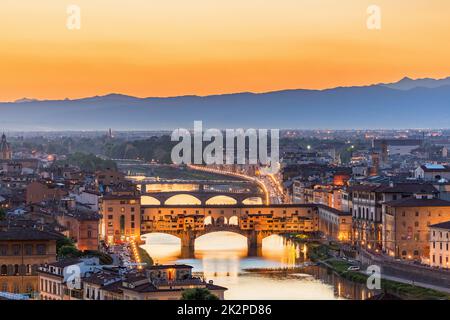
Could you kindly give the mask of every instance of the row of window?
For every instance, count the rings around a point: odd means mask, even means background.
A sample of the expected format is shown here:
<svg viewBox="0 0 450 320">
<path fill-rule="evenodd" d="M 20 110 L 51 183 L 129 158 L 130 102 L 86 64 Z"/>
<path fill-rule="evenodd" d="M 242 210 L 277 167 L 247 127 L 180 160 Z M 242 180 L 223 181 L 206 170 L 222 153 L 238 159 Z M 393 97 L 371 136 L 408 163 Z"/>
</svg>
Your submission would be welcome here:
<svg viewBox="0 0 450 320">
<path fill-rule="evenodd" d="M 245 210 L 245 214 L 255 214 L 255 212 L 250 212 L 249 210 Z M 225 210 L 219 210 L 220 214 L 225 214 Z M 257 214 L 266 214 L 259 210 L 258 209 Z M 299 214 L 299 210 L 296 210 L 292 213 L 295 214 Z M 170 210 L 170 214 L 175 214 L 175 212 L 174 210 Z M 200 214 L 200 212 L 199 210 L 195 210 L 195 214 Z M 208 210 L 207 212 L 208 214 L 212 214 L 212 210 Z M 274 210 L 270 210 L 270 214 L 274 214 L 275 213 Z M 162 214 L 162 210 L 158 210 L 158 214 Z M 187 214 L 187 210 L 183 210 L 183 214 Z M 237 210 L 233 210 L 233 214 L 237 214 Z M 283 214 L 287 214 L 287 210 L 283 210 Z M 307 213 L 311 213 L 311 209 L 310 211 L 308 208 Z"/>
<path fill-rule="evenodd" d="M 405 250 L 404 249 L 401 253 L 402 256 L 405 257 L 407 256 L 407 251 Z M 419 256 L 419 252 L 418 250 L 414 250 L 413 253 L 414 256 Z"/>
<path fill-rule="evenodd" d="M 27 244 L 23 245 L 19 244 L 14 244 L 9 246 L 5 244 L 1 244 L 3 245 L 0 245 L 0 256 L 9 256 L 7 255 L 16 256 L 25 255 L 29 256 L 34 255 L 46 255 L 46 245 L 44 244 L 39 244 L 35 245 L 31 244 Z"/>
<path fill-rule="evenodd" d="M 130 215 L 130 219 L 131 221 L 135 221 L 135 215 Z M 112 215 L 108 215 L 108 220 L 113 220 L 114 216 Z M 124 215 L 120 216 L 123 217 L 123 216 Z"/>
<path fill-rule="evenodd" d="M 113 212 L 114 210 L 114 208 L 112 207 L 108 207 L 107 211 L 109 212 Z M 121 207 L 120 210 L 120 212 L 125 212 L 125 207 Z M 135 212 L 135 207 L 131 207 L 130 210 L 131 212 Z"/>
<path fill-rule="evenodd" d="M 61 287 L 60 283 L 57 283 L 57 282 L 45 279 L 45 280 L 41 278 L 40 281 L 40 291 L 47 293 L 48 293 L 59 296 L 61 293 Z"/>
<path fill-rule="evenodd" d="M 375 221 L 375 213 L 372 211 L 369 212 L 369 208 L 359 207 L 358 206 L 358 210 L 354 209 L 353 210 L 353 216 L 357 218 L 361 218 L 367 220 L 367 219 Z"/>
<path fill-rule="evenodd" d="M 444 246 L 443 247 L 443 242 L 439 242 L 439 249 L 442 250 L 443 250 Z M 449 243 L 447 243 L 449 242 L 445 243 L 445 250 L 448 251 L 449 251 Z M 436 249 L 436 243 L 437 242 L 433 241 L 433 249 Z"/>
<path fill-rule="evenodd" d="M 449 232 L 446 232 L 446 239 L 449 239 Z M 443 233 L 440 231 L 439 233 L 439 237 L 442 238 Z M 436 237 L 436 231 L 433 230 L 433 237 Z"/>
<path fill-rule="evenodd" d="M 419 221 L 415 221 L 414 223 L 414 227 L 418 227 L 420 226 L 420 222 Z M 402 221 L 401 226 L 403 227 L 407 227 L 407 225 L 406 221 Z M 429 226 L 431 225 L 431 222 L 429 221 L 427 221 L 426 225 Z M 409 228 L 411 228 L 410 225 Z"/>
<path fill-rule="evenodd" d="M 0 291 L 4 292 L 8 292 L 18 294 L 23 293 L 20 289 L 19 284 L 15 283 L 14 282 L 11 286 L 7 283 L 9 282 L 2 282 L 0 286 Z M 34 291 L 34 287 L 32 283 L 26 283 L 25 288 L 26 293 L 31 293 Z"/>
<path fill-rule="evenodd" d="M 449 258 L 450 257 L 446 256 L 445 259 L 446 266 L 448 267 L 449 263 Z M 441 264 L 442 266 L 443 262 L 443 257 L 441 256 L 439 256 L 439 264 Z M 436 263 L 436 259 L 437 260 L 435 255 L 432 255 L 432 262 L 435 263 Z"/>
<path fill-rule="evenodd" d="M 15 264 L 13 265 L 1 265 L 0 268 L 0 275 L 3 276 L 11 276 L 28 275 L 32 275 L 33 273 L 33 269 L 37 269 L 36 265 L 34 268 L 31 264 L 23 265 Z"/>
</svg>

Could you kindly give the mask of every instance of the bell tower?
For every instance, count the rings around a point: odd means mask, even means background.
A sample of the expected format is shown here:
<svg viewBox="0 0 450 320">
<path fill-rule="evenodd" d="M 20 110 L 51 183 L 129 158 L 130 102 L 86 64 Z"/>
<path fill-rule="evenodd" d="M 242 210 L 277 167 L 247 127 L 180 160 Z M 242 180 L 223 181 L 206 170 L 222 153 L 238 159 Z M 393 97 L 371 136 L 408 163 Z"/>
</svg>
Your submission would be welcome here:
<svg viewBox="0 0 450 320">
<path fill-rule="evenodd" d="M 11 160 L 12 158 L 12 149 L 10 145 L 7 141 L 6 139 L 6 135 L 3 133 L 1 137 L 0 144 L 0 160 Z"/>
</svg>

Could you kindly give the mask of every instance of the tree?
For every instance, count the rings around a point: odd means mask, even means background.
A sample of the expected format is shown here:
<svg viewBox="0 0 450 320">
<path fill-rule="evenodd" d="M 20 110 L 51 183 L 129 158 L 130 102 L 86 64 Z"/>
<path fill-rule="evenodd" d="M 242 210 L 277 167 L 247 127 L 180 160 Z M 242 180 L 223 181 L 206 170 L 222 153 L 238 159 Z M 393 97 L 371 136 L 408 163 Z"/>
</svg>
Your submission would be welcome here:
<svg viewBox="0 0 450 320">
<path fill-rule="evenodd" d="M 75 246 L 71 245 L 63 245 L 58 251 L 58 255 L 59 257 L 68 258 L 77 258 L 81 256 L 82 254 L 82 252 L 78 250 Z"/>
<path fill-rule="evenodd" d="M 211 293 L 208 289 L 202 288 L 196 288 L 192 289 L 187 289 L 183 291 L 181 300 L 219 300 L 219 298 L 215 295 Z"/>
<path fill-rule="evenodd" d="M 71 246 L 75 247 L 74 241 L 71 239 L 67 237 L 64 237 L 57 240 L 56 245 L 57 253 L 62 248 L 60 247 L 67 246 Z"/>
<path fill-rule="evenodd" d="M 76 258 L 81 256 L 81 252 L 77 249 L 73 240 L 69 238 L 65 237 L 58 240 L 57 241 L 56 245 L 58 257 L 63 258 Z"/>
<path fill-rule="evenodd" d="M 0 208 L 0 221 L 3 220 L 7 219 L 6 218 L 6 213 L 4 209 L 2 208 Z"/>
</svg>

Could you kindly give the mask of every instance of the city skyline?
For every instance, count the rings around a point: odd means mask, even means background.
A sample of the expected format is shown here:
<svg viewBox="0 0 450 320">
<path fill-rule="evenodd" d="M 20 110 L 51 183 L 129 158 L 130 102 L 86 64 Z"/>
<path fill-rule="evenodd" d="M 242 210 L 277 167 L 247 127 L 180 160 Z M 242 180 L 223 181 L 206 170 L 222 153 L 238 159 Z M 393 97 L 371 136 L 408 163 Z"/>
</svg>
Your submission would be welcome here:
<svg viewBox="0 0 450 320">
<path fill-rule="evenodd" d="M 107 308 L 101 308 L 102 316 L 127 302 L 140 302 L 165 315 L 192 318 L 235 317 L 280 318 L 281 311 L 287 312 L 286 320 L 303 308 L 301 300 L 320 300 L 325 310 L 326 300 L 450 300 L 450 20 L 449 0 L 170 0 L 2 0 L 0 6 L 0 286 L 0 306 L 12 301 L 52 301 L 45 313 L 52 313 L 56 301 L 109 301 Z M 348 302 L 341 305 L 353 308 L 344 314 L 351 316 L 358 311 Z M 299 302 L 277 304 L 274 300 L 295 300 Z M 160 308 L 156 300 L 172 301 Z M 85 317 L 95 315 L 83 309 Z M 64 313 L 54 312 L 62 320 Z"/>
</svg>

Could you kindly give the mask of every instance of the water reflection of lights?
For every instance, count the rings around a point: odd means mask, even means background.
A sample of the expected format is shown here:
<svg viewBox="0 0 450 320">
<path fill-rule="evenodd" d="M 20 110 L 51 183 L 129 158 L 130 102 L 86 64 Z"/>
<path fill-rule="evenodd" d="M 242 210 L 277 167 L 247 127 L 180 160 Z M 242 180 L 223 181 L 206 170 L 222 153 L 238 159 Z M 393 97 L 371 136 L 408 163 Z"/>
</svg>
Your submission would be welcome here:
<svg viewBox="0 0 450 320">
<path fill-rule="evenodd" d="M 195 259 L 180 259 L 180 240 L 173 236 L 162 234 L 148 234 L 141 237 L 148 242 L 141 247 L 147 250 L 156 263 L 184 263 L 194 266 L 193 272 L 199 275 L 203 275 L 206 280 L 213 280 L 215 284 L 221 285 L 229 288 L 225 293 L 225 299 L 254 299 L 258 300 L 271 299 L 330 299 L 349 298 L 364 299 L 371 294 L 360 284 L 352 284 L 347 281 L 330 276 L 326 269 L 316 267 L 310 271 L 315 277 L 307 276 L 301 273 L 296 273 L 286 277 L 280 277 L 269 274 L 247 273 L 243 269 L 252 268 L 269 268 L 292 267 L 304 261 L 307 252 L 306 245 L 296 245 L 279 236 L 272 236 L 263 240 L 263 257 L 247 257 L 247 240 L 242 235 L 226 232 L 218 232 L 205 235 L 197 239 L 195 244 L 196 248 Z"/>
<path fill-rule="evenodd" d="M 205 278 L 209 279 L 221 277 L 228 277 L 232 278 L 236 280 L 238 276 L 239 270 L 239 262 L 241 258 L 232 252 L 228 254 L 222 255 L 224 254 L 215 255 L 211 252 L 204 252 L 202 259 L 202 264 L 203 274 Z"/>
<path fill-rule="evenodd" d="M 196 240 L 195 245 L 196 249 L 195 254 L 195 258 L 203 261 L 208 268 L 203 270 L 209 273 L 212 263 L 233 266 L 233 269 L 225 272 L 235 273 L 239 268 L 239 261 L 247 256 L 247 239 L 240 235 L 229 232 L 217 232 L 202 236 Z M 262 260 L 270 260 L 278 263 L 280 267 L 294 267 L 305 255 L 305 247 L 301 248 L 279 236 L 274 235 L 263 239 Z M 141 238 L 147 242 L 143 247 L 156 262 L 163 263 L 177 259 L 180 254 L 180 240 L 174 236 L 158 233 L 143 235 Z M 214 269 L 213 273 L 219 271 Z"/>
<path fill-rule="evenodd" d="M 157 233 L 148 234 L 141 236 L 141 239 L 145 241 L 145 244 L 141 246 L 147 251 L 154 261 L 156 263 L 165 263 L 176 260 L 180 256 L 181 252 L 181 240 L 173 236 L 165 234 Z"/>
</svg>

